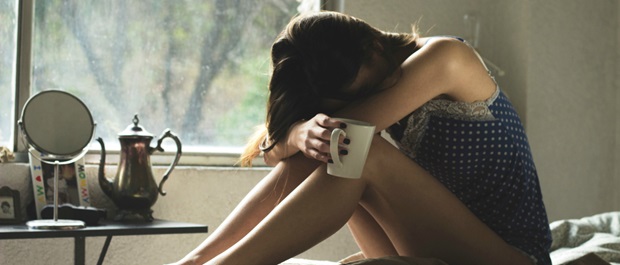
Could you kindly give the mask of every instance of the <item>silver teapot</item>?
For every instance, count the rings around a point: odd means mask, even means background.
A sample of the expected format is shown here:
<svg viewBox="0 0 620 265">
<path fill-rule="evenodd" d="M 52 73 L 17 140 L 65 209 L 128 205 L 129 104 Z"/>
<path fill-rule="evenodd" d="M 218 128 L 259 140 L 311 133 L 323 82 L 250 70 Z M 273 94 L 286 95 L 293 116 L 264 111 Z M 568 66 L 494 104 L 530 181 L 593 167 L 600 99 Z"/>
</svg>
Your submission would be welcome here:
<svg viewBox="0 0 620 265">
<path fill-rule="evenodd" d="M 115 204 L 118 207 L 119 211 L 115 218 L 116 221 L 137 217 L 149 221 L 153 220 L 151 207 L 156 201 L 160 193 L 163 197 L 167 194 L 163 189 L 163 185 L 176 165 L 177 165 L 182 153 L 181 140 L 167 128 L 157 140 L 157 146 L 154 148 L 150 146 L 151 140 L 155 137 L 138 124 L 139 122 L 138 115 L 136 114 L 133 119 L 133 124 L 129 125 L 125 130 L 118 135 L 121 147 L 120 157 L 115 179 L 110 180 L 105 175 L 105 160 L 106 154 L 104 142 L 101 138 L 97 139 L 101 146 L 101 157 L 98 177 L 100 186 L 103 191 Z M 165 138 L 170 138 L 174 140 L 176 144 L 177 150 L 174 161 L 170 165 L 162 177 L 159 185 L 156 184 L 151 167 L 150 156 L 156 151 L 164 151 L 161 144 Z"/>
</svg>

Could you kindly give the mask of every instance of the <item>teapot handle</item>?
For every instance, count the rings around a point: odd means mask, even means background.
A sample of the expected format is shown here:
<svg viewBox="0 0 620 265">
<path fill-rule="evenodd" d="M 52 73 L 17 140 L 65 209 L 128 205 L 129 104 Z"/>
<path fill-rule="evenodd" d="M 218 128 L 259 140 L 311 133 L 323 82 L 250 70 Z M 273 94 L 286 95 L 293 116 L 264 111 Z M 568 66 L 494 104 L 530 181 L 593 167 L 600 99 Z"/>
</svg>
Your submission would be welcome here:
<svg viewBox="0 0 620 265">
<path fill-rule="evenodd" d="M 163 176 L 158 186 L 158 190 L 161 195 L 165 197 L 166 193 L 162 188 L 164 183 L 168 178 L 170 174 L 175 167 L 178 163 L 180 159 L 182 152 L 182 147 L 180 139 L 175 134 L 170 131 L 170 129 L 166 129 L 159 138 L 157 142 L 157 146 L 155 149 L 162 152 L 165 150 L 161 146 L 164 139 L 168 137 L 173 139 L 176 144 L 177 150 L 174 161 L 171 164 Z"/>
</svg>

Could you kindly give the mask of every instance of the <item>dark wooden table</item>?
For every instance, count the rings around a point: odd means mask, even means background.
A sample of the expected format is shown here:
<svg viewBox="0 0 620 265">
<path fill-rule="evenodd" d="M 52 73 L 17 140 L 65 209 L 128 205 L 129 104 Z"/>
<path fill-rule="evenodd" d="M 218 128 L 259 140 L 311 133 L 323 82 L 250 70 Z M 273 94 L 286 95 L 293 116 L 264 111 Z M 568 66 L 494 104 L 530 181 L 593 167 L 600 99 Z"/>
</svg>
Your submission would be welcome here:
<svg viewBox="0 0 620 265">
<path fill-rule="evenodd" d="M 208 233 L 208 226 L 204 225 L 163 220 L 156 220 L 149 222 L 131 222 L 127 223 L 121 222 L 101 221 L 99 226 L 88 226 L 84 228 L 73 230 L 52 230 L 32 229 L 24 224 L 16 225 L 0 225 L 0 240 L 11 239 L 29 239 L 52 238 L 59 238 L 74 237 L 74 264 L 81 265 L 85 263 L 85 237 L 92 237 L 105 236 L 106 240 L 97 263 L 102 264 L 113 236 L 147 235 L 168 234 L 203 233 Z"/>
</svg>

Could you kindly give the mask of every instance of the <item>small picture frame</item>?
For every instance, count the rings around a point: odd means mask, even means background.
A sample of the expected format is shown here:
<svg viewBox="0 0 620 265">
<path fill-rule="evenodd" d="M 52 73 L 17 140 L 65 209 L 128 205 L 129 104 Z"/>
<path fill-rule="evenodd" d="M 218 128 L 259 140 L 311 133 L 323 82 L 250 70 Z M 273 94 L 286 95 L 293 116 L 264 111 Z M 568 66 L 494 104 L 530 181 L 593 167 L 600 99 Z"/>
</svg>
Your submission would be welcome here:
<svg viewBox="0 0 620 265">
<path fill-rule="evenodd" d="M 21 207 L 20 200 L 19 191 L 13 190 L 6 186 L 0 187 L 0 224 L 16 224 L 22 222 L 21 211 Z"/>
</svg>

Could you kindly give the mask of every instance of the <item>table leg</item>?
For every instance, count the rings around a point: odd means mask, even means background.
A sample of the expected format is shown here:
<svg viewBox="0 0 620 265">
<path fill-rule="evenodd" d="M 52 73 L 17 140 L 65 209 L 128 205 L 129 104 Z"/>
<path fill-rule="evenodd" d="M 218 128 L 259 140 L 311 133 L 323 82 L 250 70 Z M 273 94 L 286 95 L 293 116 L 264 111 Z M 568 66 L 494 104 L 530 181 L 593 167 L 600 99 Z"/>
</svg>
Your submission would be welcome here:
<svg viewBox="0 0 620 265">
<path fill-rule="evenodd" d="M 112 238 L 112 236 L 107 236 L 103 247 L 97 264 L 100 265 L 102 265 L 106 254 Z"/>
<path fill-rule="evenodd" d="M 81 236 L 76 236 L 74 239 L 74 264 L 77 265 L 84 265 L 85 263 L 85 237 Z"/>
</svg>

